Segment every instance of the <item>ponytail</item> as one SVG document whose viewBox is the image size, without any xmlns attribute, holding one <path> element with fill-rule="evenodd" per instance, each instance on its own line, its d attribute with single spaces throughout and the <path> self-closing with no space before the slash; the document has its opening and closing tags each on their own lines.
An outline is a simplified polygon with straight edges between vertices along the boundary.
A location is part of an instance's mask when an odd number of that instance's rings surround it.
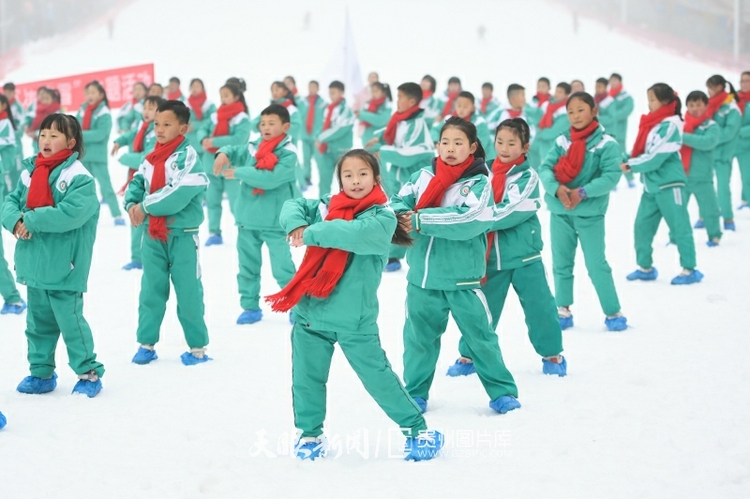
<svg viewBox="0 0 750 499">
<path fill-rule="evenodd" d="M 238 99 L 242 104 L 245 112 L 247 113 L 249 112 L 243 92 L 238 84 L 234 83 L 226 83 L 222 88 L 226 88 L 231 92 L 233 96 L 238 97 Z"/>
<path fill-rule="evenodd" d="M 108 108 L 109 104 L 106 92 L 103 86 L 96 79 L 86 85 L 84 89 L 88 89 L 89 87 L 93 87 L 97 89 L 97 91 L 103 95 L 103 101 Z M 57 100 L 59 103 L 59 92 L 57 92 Z"/>
<path fill-rule="evenodd" d="M 382 91 L 388 102 L 392 102 L 393 98 L 392 99 L 392 94 L 390 86 L 386 83 L 378 82 L 373 82 L 372 87 L 376 87 Z"/>
<path fill-rule="evenodd" d="M 740 103 L 740 99 L 732 83 L 727 81 L 723 76 L 717 74 L 712 76 L 705 82 L 708 87 L 721 87 L 725 91 L 728 84 L 729 87 L 729 93 L 733 96 L 736 103 Z"/>
</svg>

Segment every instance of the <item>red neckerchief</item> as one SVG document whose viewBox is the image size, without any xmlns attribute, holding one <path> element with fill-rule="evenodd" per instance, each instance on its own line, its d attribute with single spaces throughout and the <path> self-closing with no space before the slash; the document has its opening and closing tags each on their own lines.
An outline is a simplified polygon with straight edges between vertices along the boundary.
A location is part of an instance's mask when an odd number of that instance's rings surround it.
<svg viewBox="0 0 750 499">
<path fill-rule="evenodd" d="M 657 110 L 641 116 L 639 126 L 639 130 L 630 156 L 634 158 L 644 153 L 647 141 L 648 135 L 654 127 L 666 119 L 676 114 L 677 101 L 663 106 Z"/>
<path fill-rule="evenodd" d="M 53 170 L 65 162 L 73 153 L 73 149 L 64 149 L 46 159 L 41 152 L 36 156 L 35 167 L 32 173 L 30 185 L 27 194 L 26 206 L 30 209 L 34 209 L 49 206 L 54 208 L 55 205 L 49 180 L 50 175 Z"/>
<path fill-rule="evenodd" d="M 214 137 L 230 135 L 230 126 L 229 122 L 236 116 L 245 111 L 245 107 L 241 101 L 237 101 L 230 104 L 220 106 L 217 111 L 217 122 L 212 135 Z M 212 147 L 207 151 L 211 153 L 216 153 L 219 149 Z"/>
<path fill-rule="evenodd" d="M 327 106 L 326 111 L 325 118 L 323 126 L 323 131 L 327 130 L 331 127 L 333 110 L 342 103 L 344 99 L 342 98 L 332 103 Z M 318 148 L 320 153 L 323 154 L 327 151 L 328 143 L 320 143 Z"/>
<path fill-rule="evenodd" d="M 561 184 L 565 185 L 572 181 L 580 174 L 586 154 L 586 141 L 599 127 L 598 120 L 594 119 L 586 128 L 579 130 L 571 127 L 570 132 L 570 136 L 572 143 L 565 155 L 560 157 L 557 163 L 553 168 L 553 172 L 556 180 Z"/>
<path fill-rule="evenodd" d="M 274 153 L 277 146 L 286 138 L 287 134 L 283 134 L 275 138 L 268 140 L 262 140 L 255 155 L 256 163 L 255 168 L 262 170 L 273 170 L 278 162 L 278 158 Z M 253 193 L 255 195 L 262 195 L 265 190 L 258 188 L 254 188 Z"/>
<path fill-rule="evenodd" d="M 195 115 L 196 121 L 202 121 L 203 117 L 203 113 L 202 106 L 206 102 L 207 98 L 206 92 L 203 91 L 195 95 L 191 94 L 188 98 L 188 102 Z"/>
<path fill-rule="evenodd" d="M 538 128 L 542 129 L 549 128 L 553 125 L 554 119 L 554 113 L 559 109 L 566 105 L 568 99 L 566 99 L 556 102 L 550 101 L 547 106 L 546 110 L 539 123 Z"/>
<path fill-rule="evenodd" d="M 152 194 L 166 186 L 166 161 L 180 145 L 185 140 L 184 136 L 180 135 L 166 144 L 157 143 L 153 152 L 146 156 L 146 160 L 153 165 L 153 172 L 150 185 L 149 193 Z M 157 216 L 149 215 L 149 224 L 148 231 L 151 238 L 167 243 L 169 233 L 166 216 Z"/>
<path fill-rule="evenodd" d="M 91 126 L 91 123 L 94 111 L 96 110 L 102 101 L 98 101 L 98 102 L 92 105 L 90 104 L 85 108 L 82 123 L 82 130 L 90 130 Z"/>
<path fill-rule="evenodd" d="M 470 155 L 466 160 L 455 166 L 447 165 L 439 156 L 436 160 L 435 167 L 435 175 L 430 181 L 427 187 L 420 197 L 415 209 L 417 212 L 422 209 L 427 208 L 439 207 L 448 188 L 459 180 L 466 170 L 471 167 L 474 161 L 474 156 Z"/>
<path fill-rule="evenodd" d="M 422 110 L 418 104 L 401 113 L 397 112 L 392 115 L 386 127 L 383 137 L 384 142 L 388 145 L 393 145 L 395 141 L 396 137 L 398 124 L 405 120 L 409 119 L 417 113 L 421 112 Z"/>
</svg>

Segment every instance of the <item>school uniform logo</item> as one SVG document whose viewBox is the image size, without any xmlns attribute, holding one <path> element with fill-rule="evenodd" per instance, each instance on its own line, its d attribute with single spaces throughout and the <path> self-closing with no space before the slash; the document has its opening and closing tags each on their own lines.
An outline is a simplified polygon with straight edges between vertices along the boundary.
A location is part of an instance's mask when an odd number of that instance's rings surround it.
<svg viewBox="0 0 750 499">
<path fill-rule="evenodd" d="M 67 188 L 68 184 L 64 181 L 63 181 L 58 184 L 58 190 L 61 192 L 65 192 Z"/>
<path fill-rule="evenodd" d="M 464 186 L 463 188 L 462 186 L 461 192 L 460 190 L 462 196 L 468 196 L 468 195 L 470 191 L 470 187 L 468 186 Z"/>
<path fill-rule="evenodd" d="M 176 170 L 178 166 L 176 162 L 173 162 L 171 166 L 172 169 L 175 170 Z"/>
</svg>

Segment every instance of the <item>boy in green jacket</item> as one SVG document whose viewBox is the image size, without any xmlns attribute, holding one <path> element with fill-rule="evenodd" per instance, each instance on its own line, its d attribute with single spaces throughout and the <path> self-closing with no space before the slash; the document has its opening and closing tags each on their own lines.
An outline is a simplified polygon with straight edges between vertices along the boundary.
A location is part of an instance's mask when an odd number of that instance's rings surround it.
<svg viewBox="0 0 750 499">
<path fill-rule="evenodd" d="M 164 103 L 158 108 L 154 123 L 157 142 L 154 152 L 147 156 L 129 185 L 125 197 L 125 207 L 134 226 L 146 225 L 142 246 L 143 274 L 139 299 L 139 316 L 137 338 L 140 346 L 132 361 L 137 364 L 147 364 L 158 358 L 154 348 L 158 340 L 169 294 L 171 277 L 177 299 L 177 313 L 190 350 L 182 354 L 181 359 L 184 365 L 193 365 L 211 360 L 205 353 L 209 340 L 204 317 L 204 305 L 200 263 L 198 259 L 199 242 L 198 229 L 204 219 L 202 201 L 208 182 L 196 150 L 185 140 L 191 111 L 181 102 L 172 100 Z"/>
<path fill-rule="evenodd" d="M 737 93 L 740 100 L 738 104 L 742 117 L 740 129 L 738 134 L 736 150 L 735 154 L 738 162 L 743 186 L 741 196 L 742 201 L 737 209 L 739 210 L 747 208 L 750 201 L 750 98 L 750 71 L 745 71 L 741 74 L 740 85 L 740 91 Z"/>
<path fill-rule="evenodd" d="M 355 118 L 344 97 L 345 88 L 343 83 L 339 81 L 333 81 L 329 86 L 329 96 L 332 103 L 327 106 L 322 129 L 316 139 L 316 162 L 318 166 L 320 179 L 319 192 L 319 198 L 323 198 L 330 192 L 334 174 L 335 164 L 341 156 L 351 149 L 353 142 L 353 129 Z"/>
<path fill-rule="evenodd" d="M 3 93 L 9 101 L 15 127 L 16 143 L 16 159 L 15 163 L 9 166 L 5 165 L 5 169 L 8 174 L 10 186 L 8 193 L 15 189 L 17 183 L 21 173 L 21 164 L 24 158 L 22 140 L 24 133 L 25 112 L 21 103 L 16 99 L 15 86 L 12 82 L 4 83 L 3 89 Z"/>
<path fill-rule="evenodd" d="M 535 124 L 537 130 L 536 135 L 530 150 L 530 154 L 532 161 L 531 166 L 536 169 L 545 159 L 547 155 L 553 147 L 556 139 L 562 133 L 569 129 L 570 125 L 566 110 L 566 103 L 572 89 L 568 83 L 562 82 L 557 85 L 555 92 L 554 98 L 544 104 L 541 108 L 544 111 L 539 115 L 538 120 Z M 535 159 L 538 159 L 539 163 L 534 163 Z"/>
<path fill-rule="evenodd" d="M 312 166 L 312 160 L 315 155 L 315 142 L 322 129 L 325 112 L 327 106 L 323 98 L 318 94 L 319 90 L 319 83 L 313 80 L 308 83 L 308 96 L 303 99 L 299 99 L 300 104 L 299 108 L 301 116 L 302 126 L 302 133 L 301 137 L 302 145 L 302 166 L 299 171 L 298 186 L 303 193 L 306 189 L 311 186 Z"/>
<path fill-rule="evenodd" d="M 214 167 L 223 169 L 224 178 L 240 180 L 240 189 L 235 208 L 235 218 L 238 229 L 237 248 L 239 260 L 239 272 L 237 276 L 242 312 L 236 324 L 253 324 L 263 319 L 260 305 L 262 246 L 266 244 L 270 256 L 272 273 L 280 288 L 284 288 L 294 276 L 295 270 L 285 232 L 279 228 L 279 214 L 286 201 L 300 197 L 300 193 L 296 186 L 296 173 L 298 166 L 297 150 L 288 134 L 290 127 L 290 114 L 283 105 L 273 104 L 261 112 L 259 128 L 262 138 L 248 146 L 227 146 L 219 149 Z"/>
<path fill-rule="evenodd" d="M 430 75 L 425 75 L 421 81 L 420 86 L 422 90 L 423 96 L 422 100 L 420 102 L 420 106 L 424 111 L 423 117 L 429 127 L 431 127 L 439 112 L 438 106 L 439 104 L 438 100 L 435 96 L 436 86 L 436 79 Z"/>
<path fill-rule="evenodd" d="M 56 388 L 55 351 L 61 334 L 67 350 L 70 366 L 79 379 L 72 392 L 94 397 L 102 388 L 103 365 L 97 361 L 91 329 L 83 316 L 83 295 L 86 291 L 96 234 L 99 206 L 93 177 L 78 160 L 83 148 L 82 130 L 75 118 L 61 114 L 51 114 L 42 121 L 38 140 L 40 155 L 25 160 L 20 182 L 2 206 L 2 225 L 16 236 L 15 263 L 18 282 L 27 286 L 28 311 L 26 333 L 31 374 L 18 385 L 18 392 L 33 394 L 48 393 Z"/>
<path fill-rule="evenodd" d="M 609 89 L 606 97 L 598 103 L 600 123 L 604 126 L 606 133 L 612 136 L 621 147 L 623 153 L 625 153 L 627 136 L 627 122 L 634 109 L 634 102 L 632 97 L 623 87 L 621 74 L 613 73 L 609 80 Z M 632 171 L 625 174 L 629 188 L 635 188 L 635 183 Z"/>
</svg>

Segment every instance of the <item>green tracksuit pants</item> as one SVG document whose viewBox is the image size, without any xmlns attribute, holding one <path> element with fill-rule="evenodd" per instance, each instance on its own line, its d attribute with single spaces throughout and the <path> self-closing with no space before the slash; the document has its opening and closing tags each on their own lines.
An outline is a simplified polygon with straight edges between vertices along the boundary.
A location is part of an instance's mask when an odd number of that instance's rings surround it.
<svg viewBox="0 0 750 499">
<path fill-rule="evenodd" d="M 98 184 L 101 195 L 109 208 L 113 218 L 121 217 L 122 215 L 116 195 L 112 185 L 107 163 L 84 161 L 84 165 L 93 176 Z"/>
<path fill-rule="evenodd" d="M 319 173 L 319 198 L 322 198 L 331 192 L 331 187 L 333 180 L 336 162 L 339 154 L 331 151 L 330 145 L 326 153 L 320 153 L 316 148 L 315 157 Z"/>
<path fill-rule="evenodd" d="M 40 378 L 50 378 L 55 370 L 55 352 L 58 341 L 61 334 L 67 350 L 71 369 L 79 375 L 95 371 L 100 378 L 104 373 L 104 366 L 97 361 L 91 329 L 83 316 L 83 294 L 75 291 L 57 291 L 28 287 L 27 292 L 28 305 L 26 334 L 28 345 L 28 357 L 31 375 Z"/>
<path fill-rule="evenodd" d="M 746 203 L 750 202 L 750 151 L 738 151 L 736 156 L 738 161 L 742 182 L 742 200 Z"/>
<path fill-rule="evenodd" d="M 491 400 L 509 395 L 517 398 L 518 392 L 513 377 L 504 364 L 497 335 L 492 328 L 492 319 L 485 295 L 481 289 L 473 289 L 450 291 L 423 289 L 410 283 L 407 288 L 406 319 L 403 333 L 404 339 L 404 379 L 407 390 L 412 397 L 418 397 L 428 400 L 440 349 L 441 337 L 447 327 L 449 312 L 453 317 L 466 343 L 466 356 L 473 360 L 478 376 Z"/>
<path fill-rule="evenodd" d="M 611 270 L 605 256 L 605 215 L 588 217 L 551 213 L 550 228 L 556 303 L 560 307 L 570 307 L 574 302 L 574 269 L 577 246 L 580 241 L 588 274 L 596 291 L 604 314 L 610 316 L 618 313 L 621 309 Z"/>
<path fill-rule="evenodd" d="M 687 190 L 683 187 L 673 187 L 660 190 L 655 194 L 643 192 L 636 217 L 634 235 L 637 264 L 644 269 L 652 269 L 653 261 L 652 255 L 653 251 L 652 244 L 662 218 L 666 221 L 670 232 L 670 238 L 677 246 L 680 257 L 680 264 L 684 269 L 693 270 L 696 266 L 696 255 L 692 229 L 687 208 Z"/>
<path fill-rule="evenodd" d="M 146 233 L 146 228 L 145 223 L 137 227 L 131 227 L 131 261 L 133 262 L 142 263 L 141 249 L 142 243 L 143 238 Z"/>
<path fill-rule="evenodd" d="M 698 204 L 700 218 L 704 221 L 709 240 L 722 237 L 722 232 L 720 226 L 720 215 L 716 192 L 712 181 L 697 181 L 689 178 L 687 188 L 688 202 L 691 195 L 694 195 Z"/>
<path fill-rule="evenodd" d="M 225 191 L 229 201 L 230 212 L 233 213 L 236 200 L 240 190 L 239 181 L 235 179 L 231 180 L 227 180 L 222 176 L 216 176 L 209 172 L 206 173 L 209 179 L 209 184 L 206 195 L 206 200 L 208 215 L 208 228 L 210 234 L 221 235 L 222 204 Z"/>
<path fill-rule="evenodd" d="M 281 230 L 254 230 L 238 227 L 237 247 L 239 264 L 239 271 L 237 278 L 240 297 L 240 304 L 243 310 L 258 310 L 260 305 L 262 251 L 262 244 L 266 244 L 269 252 L 272 272 L 273 277 L 282 289 L 290 282 L 296 271 L 292 258 L 289 245 L 286 239 L 286 234 Z"/>
<path fill-rule="evenodd" d="M 381 171 L 385 171 L 384 180 L 385 187 L 387 192 L 386 193 L 389 198 L 398 194 L 403 186 L 409 179 L 416 169 L 404 168 L 391 165 L 387 171 L 381 168 Z M 389 259 L 404 259 L 406 255 L 407 247 L 392 244 L 389 253 Z"/>
<path fill-rule="evenodd" d="M 717 160 L 714 165 L 716 180 L 717 197 L 721 215 L 724 220 L 734 220 L 730 183 L 731 179 L 733 161 L 721 161 Z"/>
<path fill-rule="evenodd" d="M 151 238 L 148 234 L 144 234 L 142 247 L 143 271 L 139 301 L 139 321 L 136 340 L 143 345 L 155 345 L 159 340 L 161 326 L 170 292 L 170 277 L 174 287 L 177 300 L 177 315 L 182 326 L 186 341 L 190 348 L 202 348 L 208 345 L 209 341 L 207 328 L 204 319 L 204 296 L 199 259 L 199 239 L 196 232 L 178 232 L 173 230 L 169 235 L 166 243 Z"/>
<path fill-rule="evenodd" d="M 301 323 L 305 320 L 295 316 L 296 321 L 292 331 L 292 384 L 295 425 L 302 432 L 300 437 L 316 437 L 322 434 L 326 411 L 327 382 L 335 343 L 337 342 L 348 361 L 367 391 L 390 418 L 397 423 L 406 436 L 415 435 L 428 428 L 420 410 L 392 369 L 380 342 L 377 324 L 372 324 L 356 331 L 338 332 L 313 330 Z"/>
<path fill-rule="evenodd" d="M 536 352 L 543 357 L 551 357 L 559 355 L 563 350 L 561 330 L 556 305 L 548 284 L 543 263 L 540 259 L 528 265 L 513 269 L 504 270 L 488 269 L 487 280 L 482 289 L 486 297 L 492 317 L 493 331 L 497 328 L 509 289 L 512 285 L 519 299 L 524 312 L 529 338 Z M 466 340 L 462 337 L 459 342 L 459 352 L 462 357 L 471 358 Z"/>
<path fill-rule="evenodd" d="M 300 188 L 307 187 L 307 183 L 311 182 L 312 170 L 312 161 L 315 156 L 316 149 L 315 148 L 315 140 L 313 139 L 307 140 L 302 138 L 302 155 L 303 155 L 300 172 L 298 176 L 298 183 Z"/>
<path fill-rule="evenodd" d="M 22 299 L 17 288 L 14 277 L 9 268 L 9 264 L 5 258 L 2 238 L 2 234 L 0 234 L 0 295 L 5 303 L 19 303 Z M 2 206 L 2 195 L 0 195 L 0 206 Z"/>
</svg>

